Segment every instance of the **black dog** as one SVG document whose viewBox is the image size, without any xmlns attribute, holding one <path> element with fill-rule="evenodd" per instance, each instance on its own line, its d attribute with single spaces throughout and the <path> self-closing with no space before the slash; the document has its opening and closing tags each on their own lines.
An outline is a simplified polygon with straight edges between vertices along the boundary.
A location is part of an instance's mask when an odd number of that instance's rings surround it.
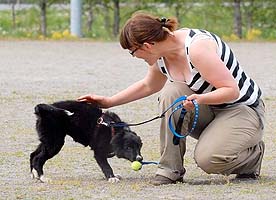
<svg viewBox="0 0 276 200">
<path fill-rule="evenodd" d="M 104 112 L 95 105 L 83 102 L 71 101 L 62 101 L 51 104 L 38 104 L 35 108 L 35 113 L 37 117 L 36 128 L 40 142 L 41 142 L 35 151 L 30 154 L 30 165 L 32 176 L 43 182 L 47 181 L 43 175 L 43 166 L 47 160 L 58 154 L 64 144 L 66 135 L 70 136 L 77 142 L 85 146 L 90 146 L 93 151 L 94 149 L 94 156 L 98 164 L 102 170 L 106 178 L 110 182 L 115 182 L 119 181 L 119 177 L 115 177 L 113 171 L 106 159 L 115 155 L 119 158 L 124 158 L 132 162 L 136 160 L 141 162 L 143 158 L 140 153 L 142 145 L 140 137 L 136 135 L 136 133 L 130 130 L 129 127 L 115 126 L 111 125 L 115 123 L 121 122 L 120 118 L 114 112 Z"/>
</svg>

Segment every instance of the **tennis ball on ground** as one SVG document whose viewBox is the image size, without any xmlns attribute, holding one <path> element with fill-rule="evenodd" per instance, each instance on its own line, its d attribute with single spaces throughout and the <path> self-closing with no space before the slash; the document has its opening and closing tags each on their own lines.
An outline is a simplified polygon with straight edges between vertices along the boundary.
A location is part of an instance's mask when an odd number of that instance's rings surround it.
<svg viewBox="0 0 276 200">
<path fill-rule="evenodd" d="M 135 171 L 137 171 L 141 169 L 142 168 L 142 164 L 138 161 L 134 161 L 133 163 L 132 161 L 131 168 Z"/>
</svg>

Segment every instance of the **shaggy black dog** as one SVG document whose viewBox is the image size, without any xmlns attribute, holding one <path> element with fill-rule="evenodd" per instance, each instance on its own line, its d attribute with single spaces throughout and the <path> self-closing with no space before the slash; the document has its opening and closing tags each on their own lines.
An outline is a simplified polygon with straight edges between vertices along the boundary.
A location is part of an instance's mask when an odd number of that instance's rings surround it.
<svg viewBox="0 0 276 200">
<path fill-rule="evenodd" d="M 104 112 L 95 105 L 83 102 L 71 101 L 62 101 L 51 104 L 38 104 L 35 108 L 35 115 L 37 116 L 36 127 L 40 142 L 41 142 L 35 151 L 30 154 L 30 165 L 32 176 L 37 179 L 43 182 L 48 181 L 43 175 L 43 166 L 47 160 L 58 154 L 65 142 L 65 136 L 69 135 L 77 142 L 85 146 L 90 146 L 93 151 L 94 149 L 94 156 L 98 164 L 109 182 L 115 182 L 119 181 L 119 177 L 114 176 L 113 170 L 106 159 L 115 155 L 119 158 L 124 158 L 130 161 L 142 161 L 142 157 L 140 152 L 142 145 L 140 137 L 128 127 L 118 126 L 111 125 L 115 123 L 121 122 L 120 118 L 114 112 Z"/>
</svg>

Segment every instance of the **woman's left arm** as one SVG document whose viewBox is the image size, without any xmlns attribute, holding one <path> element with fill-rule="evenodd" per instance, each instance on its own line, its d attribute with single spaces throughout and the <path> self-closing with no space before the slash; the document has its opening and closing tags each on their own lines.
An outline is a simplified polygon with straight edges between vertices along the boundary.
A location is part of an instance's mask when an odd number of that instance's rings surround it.
<svg viewBox="0 0 276 200">
<path fill-rule="evenodd" d="M 196 68 L 204 79 L 217 89 L 211 92 L 203 94 L 195 94 L 191 95 L 186 99 L 189 101 L 184 102 L 184 107 L 193 107 L 191 100 L 196 100 L 200 104 L 204 104 L 213 105 L 220 104 L 237 99 L 239 96 L 239 90 L 237 82 L 234 79 L 231 73 L 226 66 L 222 61 L 219 56 L 217 52 L 217 45 L 214 40 L 208 39 L 200 39 L 195 41 L 191 44 L 189 54 L 191 61 Z"/>
</svg>

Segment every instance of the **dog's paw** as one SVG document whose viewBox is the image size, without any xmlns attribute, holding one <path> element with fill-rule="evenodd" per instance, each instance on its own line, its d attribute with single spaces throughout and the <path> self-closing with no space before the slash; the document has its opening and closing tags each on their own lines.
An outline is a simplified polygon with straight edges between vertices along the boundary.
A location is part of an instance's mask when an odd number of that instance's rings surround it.
<svg viewBox="0 0 276 200">
<path fill-rule="evenodd" d="M 109 178 L 108 181 L 110 183 L 116 183 L 120 181 L 121 180 L 116 177 L 111 177 L 113 178 Z"/>
<path fill-rule="evenodd" d="M 31 174 L 31 178 L 34 179 L 39 179 L 39 177 L 38 172 L 34 169 L 32 169 Z"/>
<path fill-rule="evenodd" d="M 115 174 L 114 176 L 120 180 L 122 179 L 122 176 L 119 174 Z"/>
<path fill-rule="evenodd" d="M 34 169 L 33 169 L 31 173 L 31 178 L 35 179 L 40 182 L 45 183 L 50 183 L 51 181 L 51 179 L 45 177 L 44 175 L 40 176 L 39 176 L 37 171 Z"/>
<path fill-rule="evenodd" d="M 53 181 L 51 179 L 46 177 L 43 175 L 39 177 L 39 180 L 43 183 L 50 183 Z"/>
<path fill-rule="evenodd" d="M 120 178 L 115 175 L 115 177 L 112 177 L 108 179 L 108 182 L 111 183 L 116 183 L 120 181 Z"/>
</svg>

